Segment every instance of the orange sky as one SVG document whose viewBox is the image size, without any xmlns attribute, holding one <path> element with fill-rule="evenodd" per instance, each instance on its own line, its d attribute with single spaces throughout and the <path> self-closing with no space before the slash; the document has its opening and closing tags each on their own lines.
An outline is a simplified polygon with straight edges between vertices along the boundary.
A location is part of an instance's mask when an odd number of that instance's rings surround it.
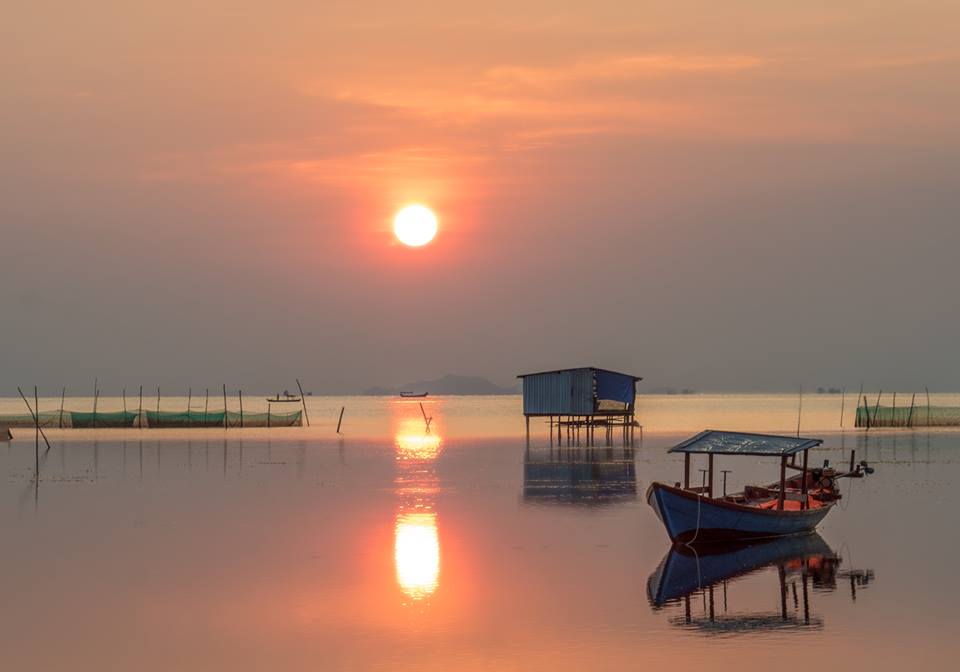
<svg viewBox="0 0 960 672">
<path fill-rule="evenodd" d="M 834 321 L 875 285 L 865 276 L 879 262 L 895 268 L 906 249 L 919 268 L 899 291 L 930 302 L 894 317 L 913 322 L 957 299 L 929 293 L 953 264 L 942 252 L 954 244 L 958 93 L 957 4 L 949 2 L 809 3 L 767 2 L 489 2 L 475 8 L 435 2 L 172 2 L 143 6 L 95 1 L 86 3 L 15 2 L 0 30 L 0 132 L 5 158 L 0 168 L 0 219 L 12 242 L 2 271 L 4 306 L 36 312 L 11 335 L 25 345 L 9 365 L 33 376 L 53 351 L 67 362 L 82 354 L 106 366 L 118 356 L 128 367 L 143 360 L 143 341 L 158 339 L 157 354 L 171 356 L 198 345 L 205 375 L 258 354 L 255 343 L 212 351 L 249 323 L 250 305 L 258 305 L 261 324 L 297 333 L 286 356 L 268 355 L 244 377 L 263 382 L 319 350 L 340 352 L 339 362 L 314 364 L 334 390 L 429 376 L 458 368 L 503 380 L 519 368 L 594 363 L 682 378 L 663 382 L 713 387 L 792 385 L 833 342 L 823 342 L 781 371 L 759 367 L 744 379 L 683 365 L 714 353 L 717 345 L 675 335 L 695 325 L 677 316 L 731 305 L 745 316 L 769 310 L 777 298 L 811 307 L 810 317 Z M 553 347 L 491 347 L 467 366 L 453 341 L 469 332 L 500 340 L 489 324 L 543 332 L 567 325 L 571 301 L 594 310 Z M 440 215 L 441 232 L 433 246 L 413 252 L 395 246 L 388 229 L 395 209 L 410 201 L 428 202 Z M 842 272 L 812 286 L 796 281 L 809 266 L 772 264 L 764 249 L 788 249 Z M 851 377 L 880 368 L 908 331 L 871 351 L 836 353 Z M 409 335 L 406 364 L 380 358 L 384 325 Z M 757 352 L 740 328 L 722 348 L 739 369 Z M 920 351 L 944 348 L 960 327 L 956 320 L 937 325 Z M 122 347 L 102 347 L 96 337 L 121 304 L 132 319 L 110 325 Z M 856 342 L 876 326 L 865 320 L 848 327 L 837 341 Z M 581 325 L 608 318 L 620 337 L 603 337 Z M 39 263 L 50 269 L 30 288 L 21 281 Z M 724 271 L 707 274 L 702 265 L 719 253 Z M 755 286 L 753 273 L 790 276 Z M 643 328 L 649 352 L 638 353 L 635 337 Z M 806 346 L 788 339 L 778 347 L 792 354 Z M 319 316 L 340 316 L 335 334 Z M 603 267 L 588 269 L 583 259 L 605 257 Z M 890 374 L 904 381 L 914 363 Z M 906 221 L 924 234 L 908 238 Z M 177 380 L 198 368 L 186 362 Z M 163 373 L 140 365 L 143 376 Z"/>
</svg>

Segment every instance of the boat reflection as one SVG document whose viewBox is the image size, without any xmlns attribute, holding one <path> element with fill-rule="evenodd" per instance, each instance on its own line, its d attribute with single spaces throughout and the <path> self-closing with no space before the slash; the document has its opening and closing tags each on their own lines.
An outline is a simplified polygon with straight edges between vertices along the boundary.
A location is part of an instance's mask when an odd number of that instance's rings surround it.
<svg viewBox="0 0 960 672">
<path fill-rule="evenodd" d="M 443 440 L 432 417 L 422 412 L 420 405 L 414 406 L 417 415 L 412 415 L 409 403 L 400 402 L 393 405 L 395 479 L 394 488 L 398 503 L 394 526 L 394 560 L 397 585 L 411 603 L 424 603 L 438 590 L 440 579 L 441 555 L 435 497 L 438 490 L 438 479 L 435 462 L 442 452 Z"/>
<path fill-rule="evenodd" d="M 858 590 L 868 585 L 875 578 L 872 570 L 839 571 L 843 559 L 817 534 L 736 545 L 720 544 L 694 548 L 678 544 L 671 549 L 647 581 L 648 599 L 655 610 L 683 605 L 683 615 L 670 618 L 672 624 L 708 635 L 729 635 L 787 629 L 821 629 L 824 624 L 822 618 L 810 613 L 811 591 L 826 592 L 837 590 L 838 581 L 847 581 L 854 601 Z M 736 611 L 729 608 L 728 587 L 746 576 L 764 574 L 767 568 L 775 568 L 779 581 L 780 611 Z"/>
<path fill-rule="evenodd" d="M 633 448 L 606 447 L 602 448 L 572 448 L 528 449 L 525 453 L 523 480 L 523 496 L 526 501 L 537 502 L 554 502 L 593 505 L 609 503 L 636 498 L 637 484 Z"/>
</svg>

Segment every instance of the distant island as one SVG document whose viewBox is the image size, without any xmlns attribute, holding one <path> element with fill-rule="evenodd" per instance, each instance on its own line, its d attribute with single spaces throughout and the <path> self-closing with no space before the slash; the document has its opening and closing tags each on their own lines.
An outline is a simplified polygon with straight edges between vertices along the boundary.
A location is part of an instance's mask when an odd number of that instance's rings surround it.
<svg viewBox="0 0 960 672">
<path fill-rule="evenodd" d="M 656 387 L 649 390 L 641 391 L 640 394 L 665 395 L 689 395 L 696 394 L 695 390 L 688 388 L 683 388 L 679 389 L 671 387 Z"/>
<path fill-rule="evenodd" d="M 402 392 L 409 392 L 420 393 L 427 392 L 433 395 L 511 395 L 519 393 L 519 386 L 511 387 L 501 387 L 482 377 L 447 374 L 438 379 L 413 382 L 397 387 L 372 387 L 363 391 L 363 395 L 380 396 L 387 396 L 398 395 Z"/>
</svg>

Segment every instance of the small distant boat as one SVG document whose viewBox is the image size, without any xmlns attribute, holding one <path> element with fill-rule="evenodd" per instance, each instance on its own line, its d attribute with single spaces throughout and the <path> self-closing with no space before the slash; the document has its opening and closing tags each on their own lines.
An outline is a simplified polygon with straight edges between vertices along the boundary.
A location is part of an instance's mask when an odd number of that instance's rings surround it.
<svg viewBox="0 0 960 672">
<path fill-rule="evenodd" d="M 808 468 L 808 450 L 823 443 L 817 439 L 707 430 L 673 447 L 670 452 L 684 453 L 684 484 L 670 485 L 654 481 L 648 490 L 646 499 L 664 525 L 671 540 L 675 543 L 730 541 L 770 538 L 811 533 L 841 497 L 836 480 L 845 477 L 858 478 L 874 472 L 865 461 L 855 466 L 852 452 L 849 471 L 842 473 L 829 467 L 828 461 L 821 468 Z M 781 462 L 780 481 L 764 486 L 746 486 L 743 491 L 714 497 L 713 455 L 739 455 L 779 457 Z M 708 454 L 710 459 L 706 486 L 690 487 L 690 454 Z M 786 478 L 787 468 L 801 471 L 798 475 Z M 797 454 L 802 454 L 802 465 L 797 464 Z"/>
<path fill-rule="evenodd" d="M 265 400 L 269 403 L 288 403 L 301 402 L 301 397 L 292 394 L 285 390 L 282 396 L 278 393 L 275 397 L 271 398 L 269 397 Z"/>
<path fill-rule="evenodd" d="M 399 394 L 400 397 L 405 398 L 424 398 L 428 396 L 429 392 L 417 393 L 409 391 L 401 391 Z"/>
</svg>

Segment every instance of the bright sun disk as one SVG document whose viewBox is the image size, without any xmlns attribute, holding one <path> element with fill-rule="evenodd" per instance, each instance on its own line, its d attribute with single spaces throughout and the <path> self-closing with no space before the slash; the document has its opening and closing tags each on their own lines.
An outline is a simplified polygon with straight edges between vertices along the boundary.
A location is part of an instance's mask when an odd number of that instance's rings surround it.
<svg viewBox="0 0 960 672">
<path fill-rule="evenodd" d="M 394 218 L 394 232 L 398 240 L 405 245 L 413 247 L 420 247 L 432 241 L 436 234 L 438 226 L 435 214 L 428 208 L 422 205 L 409 205 L 400 210 Z"/>
</svg>

